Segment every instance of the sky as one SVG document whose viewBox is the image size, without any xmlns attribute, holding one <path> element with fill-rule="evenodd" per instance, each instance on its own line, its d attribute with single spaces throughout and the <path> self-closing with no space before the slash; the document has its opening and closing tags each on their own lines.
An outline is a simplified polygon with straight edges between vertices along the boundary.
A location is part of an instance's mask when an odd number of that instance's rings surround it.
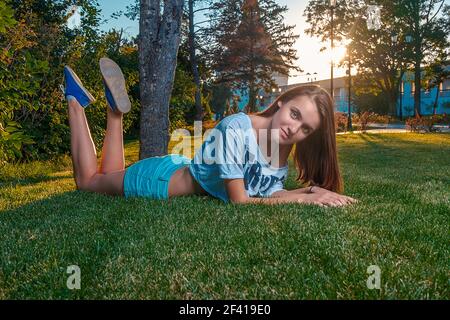
<svg viewBox="0 0 450 320">
<path fill-rule="evenodd" d="M 317 80 L 327 79 L 330 78 L 330 53 L 328 49 L 321 53 L 319 49 L 323 46 L 329 47 L 329 43 L 323 44 L 316 38 L 312 38 L 306 35 L 304 31 L 307 27 L 306 19 L 303 15 L 304 10 L 307 6 L 308 0 L 276 0 L 278 4 L 287 6 L 288 10 L 285 14 L 285 23 L 289 25 L 295 25 L 294 33 L 300 35 L 294 46 L 297 51 L 298 60 L 294 63 L 304 71 L 302 72 L 293 71 L 289 78 L 289 84 L 304 82 L 308 81 L 306 73 L 312 73 L 317 72 Z M 117 29 L 124 28 L 124 35 L 131 37 L 137 35 L 139 31 L 138 21 L 132 21 L 125 17 L 121 17 L 118 19 L 110 19 L 111 14 L 121 10 L 125 10 L 127 5 L 134 3 L 134 0 L 98 0 L 104 19 L 109 20 L 102 25 L 102 30 Z M 335 67 L 334 72 L 334 77 L 345 76 L 345 69 Z M 342 57 L 345 53 L 345 48 L 341 47 L 335 47 L 334 51 L 336 56 Z M 202 17 L 197 18 L 201 22 Z"/>
</svg>

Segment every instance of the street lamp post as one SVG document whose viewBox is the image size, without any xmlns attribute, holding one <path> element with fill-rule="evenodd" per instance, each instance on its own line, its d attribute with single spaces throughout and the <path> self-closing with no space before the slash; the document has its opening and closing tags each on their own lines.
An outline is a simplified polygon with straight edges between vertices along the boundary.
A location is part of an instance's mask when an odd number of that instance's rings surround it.
<svg viewBox="0 0 450 320">
<path fill-rule="evenodd" d="M 333 67 L 334 63 L 333 58 L 333 54 L 334 42 L 333 44 L 334 38 L 334 9 L 336 5 L 336 0 L 330 0 L 331 18 L 331 30 L 330 34 L 331 42 L 331 63 L 330 86 L 330 90 L 332 99 L 334 99 L 334 93 L 333 74 Z"/>
<path fill-rule="evenodd" d="M 403 98 L 402 81 L 402 58 L 400 55 L 400 81 L 399 88 L 400 104 L 400 108 L 399 112 L 400 120 L 402 120 L 402 102 Z M 396 46 L 398 42 L 398 36 L 397 34 L 393 32 L 391 35 L 391 40 L 394 46 Z"/>
<path fill-rule="evenodd" d="M 348 62 L 348 79 L 349 83 L 348 88 L 348 122 L 347 126 L 348 131 L 351 131 L 352 129 L 352 124 L 351 105 L 351 80 L 352 82 L 351 73 L 351 54 L 349 48 L 349 46 L 347 46 Z"/>
</svg>

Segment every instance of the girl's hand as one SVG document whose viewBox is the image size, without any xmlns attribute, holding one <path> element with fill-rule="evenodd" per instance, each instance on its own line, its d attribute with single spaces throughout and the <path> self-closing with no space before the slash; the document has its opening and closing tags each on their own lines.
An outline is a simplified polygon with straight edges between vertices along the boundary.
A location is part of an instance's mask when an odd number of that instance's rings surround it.
<svg viewBox="0 0 450 320">
<path fill-rule="evenodd" d="M 308 193 L 303 196 L 305 201 L 301 201 L 305 203 L 317 204 L 320 206 L 332 206 L 334 207 L 347 205 L 358 202 L 356 199 L 343 195 L 336 193 L 320 187 L 314 186 L 312 189 L 312 193 Z"/>
<path fill-rule="evenodd" d="M 351 197 L 339 194 L 334 192 L 318 186 L 314 186 L 312 189 L 312 193 L 330 193 L 347 200 L 351 202 L 352 203 L 356 203 L 359 201 Z"/>
</svg>

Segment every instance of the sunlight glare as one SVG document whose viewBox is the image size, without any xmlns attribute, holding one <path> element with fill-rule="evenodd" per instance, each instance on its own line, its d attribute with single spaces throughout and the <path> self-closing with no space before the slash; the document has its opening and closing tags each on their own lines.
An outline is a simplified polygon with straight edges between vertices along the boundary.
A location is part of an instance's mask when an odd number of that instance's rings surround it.
<svg viewBox="0 0 450 320">
<path fill-rule="evenodd" d="M 341 46 L 337 47 L 334 47 L 332 55 L 332 59 L 334 63 L 334 64 L 338 64 L 343 61 L 346 56 L 347 52 L 347 50 L 345 46 Z M 331 58 L 330 59 L 331 61 Z"/>
</svg>

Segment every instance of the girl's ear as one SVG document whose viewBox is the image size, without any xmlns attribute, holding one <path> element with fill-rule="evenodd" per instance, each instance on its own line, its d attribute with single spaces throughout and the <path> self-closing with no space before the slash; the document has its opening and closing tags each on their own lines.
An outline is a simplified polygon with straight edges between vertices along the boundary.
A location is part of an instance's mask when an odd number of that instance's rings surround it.
<svg viewBox="0 0 450 320">
<path fill-rule="evenodd" d="M 281 108 L 283 104 L 281 103 L 283 102 L 279 101 L 277 103 L 279 108 Z"/>
</svg>

